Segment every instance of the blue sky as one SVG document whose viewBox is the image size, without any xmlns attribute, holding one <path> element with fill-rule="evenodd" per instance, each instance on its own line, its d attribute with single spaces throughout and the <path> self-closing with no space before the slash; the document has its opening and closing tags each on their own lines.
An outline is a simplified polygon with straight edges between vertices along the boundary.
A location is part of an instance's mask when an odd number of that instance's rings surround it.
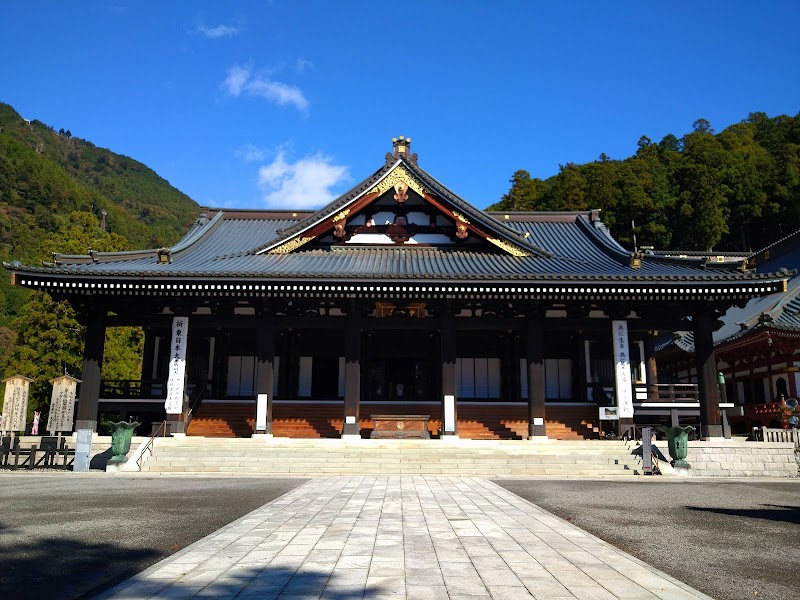
<svg viewBox="0 0 800 600">
<path fill-rule="evenodd" d="M 593 161 L 603 152 L 616 159 L 630 156 L 642 134 L 658 142 L 667 133 L 686 134 L 696 119 L 705 117 L 718 132 L 757 110 L 771 115 L 800 113 L 799 2 L 523 2 L 425 1 L 383 2 L 280 0 L 256 2 L 137 1 L 29 2 L 0 1 L 0 101 L 11 104 L 20 113 L 142 161 L 202 205 L 243 208 L 317 208 L 382 166 L 393 136 L 410 136 L 421 167 L 476 206 L 487 207 L 508 191 L 511 174 L 522 168 L 543 179 L 556 174 L 561 163 Z"/>
</svg>

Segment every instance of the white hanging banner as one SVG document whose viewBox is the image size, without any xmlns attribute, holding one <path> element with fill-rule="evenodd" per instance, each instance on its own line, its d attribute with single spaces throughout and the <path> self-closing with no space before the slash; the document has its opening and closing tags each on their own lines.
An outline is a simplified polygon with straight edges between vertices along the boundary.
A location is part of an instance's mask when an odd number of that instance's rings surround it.
<svg viewBox="0 0 800 600">
<path fill-rule="evenodd" d="M 444 395 L 444 431 L 446 432 L 455 433 L 455 395 Z"/>
<path fill-rule="evenodd" d="M 256 428 L 255 426 L 256 431 L 266 431 L 267 427 L 267 412 L 268 394 L 257 394 Z"/>
<path fill-rule="evenodd" d="M 172 327 L 172 343 L 170 349 L 170 357 L 165 408 L 167 414 L 181 414 L 183 408 L 186 359 L 186 351 L 188 335 L 188 317 L 174 317 Z"/>
<path fill-rule="evenodd" d="M 65 375 L 54 379 L 50 382 L 53 386 L 51 399 L 50 410 L 46 429 L 53 435 L 57 432 L 65 432 L 72 431 L 73 427 L 73 419 L 77 385 L 81 381 L 67 375 Z"/>
<path fill-rule="evenodd" d="M 615 373 L 616 393 L 619 418 L 633 418 L 634 414 L 632 392 L 632 387 L 627 322 L 623 320 L 612 320 L 615 367 Z"/>
<path fill-rule="evenodd" d="M 17 431 L 24 432 L 26 427 L 26 421 L 29 390 L 30 383 L 32 379 L 19 375 L 4 380 L 5 390 L 2 418 L 0 425 L 0 430 L 7 432 Z"/>
</svg>

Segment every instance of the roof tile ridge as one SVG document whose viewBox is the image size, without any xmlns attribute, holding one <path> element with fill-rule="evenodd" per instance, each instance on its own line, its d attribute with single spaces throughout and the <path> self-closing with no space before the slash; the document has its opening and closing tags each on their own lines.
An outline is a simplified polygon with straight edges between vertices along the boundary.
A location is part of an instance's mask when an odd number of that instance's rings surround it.
<svg viewBox="0 0 800 600">
<path fill-rule="evenodd" d="M 592 224 L 586 219 L 576 216 L 576 222 L 581 229 L 590 237 L 607 256 L 622 263 L 624 263 L 630 259 L 633 253 L 624 249 L 610 234 L 603 223 L 603 230 Z"/>
<path fill-rule="evenodd" d="M 174 245 L 170 248 L 170 252 L 174 254 L 184 251 L 188 249 L 209 235 L 211 231 L 217 228 L 218 224 L 224 220 L 225 210 L 220 210 L 209 220 L 205 217 L 205 213 L 203 213 L 186 235 Z"/>
<path fill-rule="evenodd" d="M 798 230 L 785 236 L 781 238 L 761 249 L 748 255 L 748 258 L 756 258 L 758 255 L 770 250 L 779 245 L 786 243 L 787 241 L 795 236 L 800 236 L 800 228 Z"/>
<path fill-rule="evenodd" d="M 52 262 L 57 265 L 65 264 L 72 265 L 113 262 L 141 258 L 154 257 L 157 253 L 157 249 L 148 249 L 128 250 L 104 252 L 89 249 L 86 254 L 67 254 L 54 252 L 52 255 Z"/>
</svg>

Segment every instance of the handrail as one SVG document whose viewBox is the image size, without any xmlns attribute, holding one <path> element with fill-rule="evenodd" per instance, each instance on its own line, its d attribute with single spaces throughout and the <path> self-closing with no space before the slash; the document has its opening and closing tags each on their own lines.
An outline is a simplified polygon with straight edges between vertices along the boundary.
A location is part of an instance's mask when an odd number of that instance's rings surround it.
<svg viewBox="0 0 800 600">
<path fill-rule="evenodd" d="M 193 390 L 192 394 L 188 400 L 188 408 L 186 412 L 184 420 L 185 424 L 185 429 L 188 429 L 189 423 L 191 422 L 193 413 L 199 406 L 202 402 L 207 386 L 207 382 L 203 382 L 197 384 Z"/>
<path fill-rule="evenodd" d="M 167 434 L 167 422 L 168 421 L 164 420 L 152 435 L 137 459 L 136 462 L 139 471 L 141 471 L 143 464 L 143 458 L 146 452 L 150 452 L 152 454 L 154 446 L 154 441 L 156 437 L 158 437 L 159 433 L 163 428 L 164 432 L 164 438 Z"/>
</svg>

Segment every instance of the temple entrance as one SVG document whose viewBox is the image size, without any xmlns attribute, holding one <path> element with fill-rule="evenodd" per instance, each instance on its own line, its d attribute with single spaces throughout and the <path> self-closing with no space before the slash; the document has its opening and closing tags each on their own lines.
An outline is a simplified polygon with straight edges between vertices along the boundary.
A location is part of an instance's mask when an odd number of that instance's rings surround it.
<svg viewBox="0 0 800 600">
<path fill-rule="evenodd" d="M 434 365 L 438 365 L 438 352 L 431 352 L 430 334 L 426 332 L 376 331 L 369 334 L 369 349 L 364 356 L 364 385 L 362 389 L 362 402 L 395 402 L 399 404 L 414 402 L 436 402 L 439 396 L 439 383 Z"/>
</svg>

